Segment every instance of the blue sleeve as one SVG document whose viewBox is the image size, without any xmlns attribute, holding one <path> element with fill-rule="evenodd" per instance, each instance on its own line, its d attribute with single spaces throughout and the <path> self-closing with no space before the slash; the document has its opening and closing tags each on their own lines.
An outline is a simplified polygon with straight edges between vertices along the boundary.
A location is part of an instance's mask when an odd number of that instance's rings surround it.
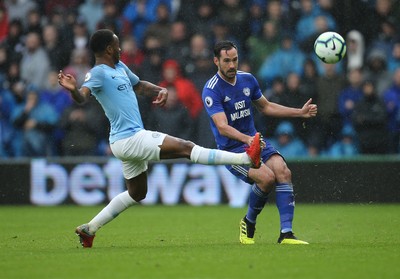
<svg viewBox="0 0 400 279">
<path fill-rule="evenodd" d="M 134 86 L 140 81 L 139 77 L 130 70 L 124 63 L 120 61 L 120 65 L 124 68 L 127 75 L 132 85 L 133 86 Z"/>
<path fill-rule="evenodd" d="M 104 71 L 99 67 L 94 67 L 91 71 L 86 74 L 84 82 L 82 86 L 82 87 L 86 87 L 89 88 L 92 93 L 97 91 L 97 89 L 101 88 L 103 85 L 104 75 Z"/>
<path fill-rule="evenodd" d="M 203 89 L 202 97 L 205 109 L 210 117 L 217 113 L 222 112 L 224 112 L 224 107 L 223 109 L 222 103 L 220 99 L 216 93 L 214 91 L 207 88 Z"/>
<path fill-rule="evenodd" d="M 261 88 L 260 90 L 259 84 L 256 78 L 252 75 L 251 76 L 253 80 L 254 85 L 253 92 L 254 92 L 251 99 L 253 100 L 251 101 L 255 101 L 261 98 L 263 94 L 262 93 Z"/>
</svg>

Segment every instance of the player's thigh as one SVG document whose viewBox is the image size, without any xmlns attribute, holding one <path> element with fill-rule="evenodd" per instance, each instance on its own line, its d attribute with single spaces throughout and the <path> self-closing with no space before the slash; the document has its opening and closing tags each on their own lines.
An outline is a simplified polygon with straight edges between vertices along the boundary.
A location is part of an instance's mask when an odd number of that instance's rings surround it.
<svg viewBox="0 0 400 279">
<path fill-rule="evenodd" d="M 166 134 L 158 132 L 142 130 L 132 136 L 128 138 L 122 139 L 115 142 L 110 145 L 114 156 L 123 161 L 156 161 L 160 160 L 160 148 L 166 136 Z"/>
<path fill-rule="evenodd" d="M 278 154 L 274 154 L 265 162 L 266 166 L 270 169 L 271 169 L 275 176 L 277 182 L 287 182 L 291 181 L 291 172 L 282 156 Z"/>
<path fill-rule="evenodd" d="M 193 148 L 195 144 L 193 142 L 179 138 L 168 135 L 167 135 L 164 140 L 161 146 L 160 147 L 160 159 L 164 159 L 185 158 L 190 158 L 190 155 Z"/>
<path fill-rule="evenodd" d="M 263 163 L 259 169 L 250 168 L 248 174 L 249 178 L 257 184 L 262 190 L 267 191 L 271 190 L 270 188 L 274 186 L 275 184 L 275 180 L 276 180 L 274 172 L 267 166 Z"/>
</svg>

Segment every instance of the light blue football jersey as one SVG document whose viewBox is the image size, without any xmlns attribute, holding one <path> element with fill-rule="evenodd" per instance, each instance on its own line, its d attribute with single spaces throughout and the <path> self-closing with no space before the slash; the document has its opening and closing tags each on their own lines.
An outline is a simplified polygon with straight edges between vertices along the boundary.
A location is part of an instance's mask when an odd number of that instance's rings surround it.
<svg viewBox="0 0 400 279">
<path fill-rule="evenodd" d="M 233 85 L 222 79 L 217 72 L 211 79 L 207 81 L 203 89 L 202 96 L 204 106 L 210 118 L 215 114 L 220 112 L 224 112 L 228 120 L 228 124 L 241 132 L 250 136 L 254 136 L 256 132 L 253 116 L 253 111 L 252 102 L 262 97 L 262 93 L 260 89 L 257 81 L 253 75 L 249 73 L 238 71 L 236 78 L 236 83 Z M 210 119 L 211 127 L 213 133 L 215 137 L 218 148 L 225 150 L 238 151 L 243 149 L 244 144 L 240 142 L 225 137 L 220 134 L 212 119 Z"/>
<path fill-rule="evenodd" d="M 114 143 L 115 141 L 129 137 L 133 135 L 144 128 L 142 119 L 140 113 L 137 98 L 132 86 L 136 85 L 140 80 L 124 63 L 120 62 L 115 65 L 115 69 L 104 64 L 96 65 L 86 76 L 82 87 L 86 87 L 90 89 L 91 93 L 101 105 L 110 123 L 110 132 L 109 139 L 110 143 Z"/>
</svg>

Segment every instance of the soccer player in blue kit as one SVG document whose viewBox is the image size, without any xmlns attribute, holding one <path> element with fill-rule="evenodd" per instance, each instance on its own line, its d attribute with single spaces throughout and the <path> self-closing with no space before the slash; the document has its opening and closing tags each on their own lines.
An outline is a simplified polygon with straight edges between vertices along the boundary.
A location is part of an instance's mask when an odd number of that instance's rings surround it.
<svg viewBox="0 0 400 279">
<path fill-rule="evenodd" d="M 195 163 L 210 165 L 218 165 L 233 164 L 260 167 L 261 145 L 261 140 L 258 135 L 248 141 L 249 145 L 245 152 L 238 153 L 204 148 L 189 141 L 170 136 L 160 132 L 150 131 L 144 129 L 137 101 L 136 94 L 142 94 L 154 98 L 153 105 L 164 106 L 168 95 L 167 89 L 155 85 L 149 82 L 141 80 L 123 63 L 119 60 L 121 51 L 118 38 L 112 31 L 105 29 L 99 29 L 90 38 L 90 47 L 95 56 L 95 65 L 86 76 L 83 86 L 78 90 L 75 78 L 70 74 L 65 75 L 61 70 L 58 76 L 60 85 L 69 90 L 75 102 L 82 103 L 88 100 L 93 95 L 101 105 L 110 123 L 110 131 L 109 140 L 111 149 L 114 155 L 122 161 L 124 178 L 126 182 L 127 190 L 114 197 L 107 206 L 102 209 L 90 222 L 77 227 L 75 232 L 79 237 L 81 245 L 88 248 L 92 247 L 95 234 L 100 228 L 115 218 L 122 212 L 136 202 L 143 200 L 147 193 L 147 177 L 148 161 L 158 161 L 162 159 L 186 158 Z"/>
<path fill-rule="evenodd" d="M 218 148 L 224 150 L 235 152 L 243 152 L 244 148 L 251 142 L 256 132 L 253 117 L 252 104 L 263 114 L 274 117 L 300 117 L 307 118 L 317 116 L 317 106 L 311 103 L 311 99 L 306 102 L 302 108 L 290 108 L 269 101 L 263 96 L 256 78 L 250 73 L 238 71 L 238 53 L 236 45 L 229 41 L 220 41 L 214 47 L 214 62 L 218 69 L 217 73 L 207 81 L 203 89 L 202 98 L 210 119 L 211 126 Z M 250 192 L 247 215 L 240 221 L 240 230 L 239 241 L 244 244 L 254 244 L 254 237 L 256 220 L 267 201 L 269 193 L 275 188 L 276 196 L 276 203 L 280 216 L 280 234 L 277 243 L 284 244 L 308 244 L 307 242 L 297 239 L 293 234 L 292 225 L 295 204 L 290 170 L 281 154 L 266 140 L 262 155 L 262 166 L 257 169 L 246 166 L 232 165 L 226 166 L 230 172 L 247 183 L 253 185 Z"/>
</svg>

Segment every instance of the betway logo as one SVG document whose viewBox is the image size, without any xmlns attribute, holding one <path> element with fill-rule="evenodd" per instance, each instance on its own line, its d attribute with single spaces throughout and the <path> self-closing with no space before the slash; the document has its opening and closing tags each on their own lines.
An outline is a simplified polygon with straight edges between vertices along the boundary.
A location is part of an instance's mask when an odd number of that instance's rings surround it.
<svg viewBox="0 0 400 279">
<path fill-rule="evenodd" d="M 178 163 L 169 165 L 162 163 L 153 164 L 148 176 L 148 194 L 142 204 L 154 204 L 158 203 L 172 205 L 182 202 L 192 205 L 213 205 L 220 204 L 227 200 L 231 207 L 242 207 L 246 205 L 250 189 L 249 185 L 239 180 L 227 171 L 224 166 L 208 166 Z M 32 203 L 38 205 L 56 205 L 71 201 L 80 205 L 94 205 L 107 202 L 120 193 L 126 190 L 120 161 L 116 159 L 109 159 L 103 166 L 93 163 L 76 164 L 70 172 L 61 164 L 48 163 L 45 159 L 32 160 L 31 167 L 31 185 L 30 198 Z"/>
</svg>

